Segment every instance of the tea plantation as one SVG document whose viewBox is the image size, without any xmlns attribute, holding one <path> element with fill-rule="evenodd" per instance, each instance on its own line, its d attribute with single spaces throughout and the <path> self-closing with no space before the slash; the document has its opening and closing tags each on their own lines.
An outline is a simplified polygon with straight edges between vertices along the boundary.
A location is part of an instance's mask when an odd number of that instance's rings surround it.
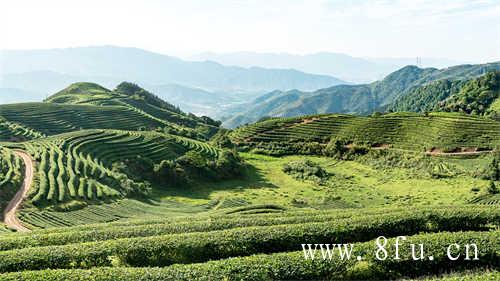
<svg viewBox="0 0 500 281">
<path fill-rule="evenodd" d="M 0 280 L 388 280 L 495 280 L 500 278 L 500 190 L 500 121 L 451 113 L 400 113 L 378 114 L 369 117 L 333 114 L 288 118 L 274 118 L 228 131 L 219 128 L 220 122 L 186 113 L 134 84 L 124 82 L 111 91 L 94 83 L 76 83 L 48 98 L 46 102 L 0 105 L 0 202 L 4 210 L 9 202 L 21 202 L 16 216 L 29 232 L 11 232 L 9 224 L 0 226 Z M 323 261 L 319 246 L 314 259 L 306 258 L 301 244 L 333 244 L 353 243 L 352 255 L 347 259 L 335 251 Z M 476 244 L 477 259 L 466 259 L 466 247 L 453 248 L 452 255 L 461 257 L 451 261 L 447 254 L 448 244 Z M 12 199 L 23 185 L 23 179 L 31 170 L 34 176 L 25 198 Z M 387 237 L 388 259 L 378 259 L 376 242 L 379 236 Z M 415 261 L 410 243 L 424 245 L 425 256 Z M 398 236 L 406 236 L 397 253 L 394 244 Z M 31 161 L 18 158 L 19 150 L 28 153 Z"/>
<path fill-rule="evenodd" d="M 463 206 L 452 208 L 435 208 L 419 211 L 403 209 L 378 209 L 354 211 L 289 211 L 281 214 L 223 215 L 217 214 L 192 218 L 188 223 L 183 218 L 134 221 L 124 225 L 114 223 L 81 228 L 75 227 L 36 231 L 23 235 L 7 235 L 0 238 L 2 249 L 0 253 L 0 277 L 5 280 L 33 279 L 38 280 L 62 280 L 66 278 L 80 280 L 92 276 L 93 280 L 128 280 L 132 278 L 140 280 L 207 280 L 220 277 L 232 280 L 267 280 L 279 278 L 296 279 L 308 279 L 323 278 L 342 280 L 346 278 L 380 278 L 419 277 L 424 271 L 426 275 L 440 273 L 443 266 L 453 271 L 486 267 L 493 268 L 499 266 L 498 231 L 494 230 L 500 221 L 500 215 L 496 208 Z M 425 243 L 427 254 L 434 257 L 432 262 L 417 261 L 413 266 L 408 250 L 401 250 L 399 260 L 377 260 L 374 256 L 375 245 L 373 240 L 381 233 L 390 236 L 407 235 L 410 243 Z M 300 243 L 330 243 L 339 239 L 355 244 L 355 254 L 363 255 L 363 261 L 333 259 L 329 261 L 305 260 L 300 247 Z M 452 263 L 445 257 L 447 243 L 476 243 L 480 250 L 479 261 L 469 262 L 463 260 Z"/>
<path fill-rule="evenodd" d="M 241 145 L 256 149 L 275 150 L 277 154 L 294 154 L 304 149 L 304 144 L 327 144 L 332 138 L 341 140 L 346 144 L 366 145 L 372 147 L 387 147 L 415 151 L 424 151 L 434 149 L 454 151 L 463 148 L 471 148 L 477 150 L 491 150 L 500 144 L 500 122 L 489 119 L 468 116 L 455 113 L 430 113 L 426 115 L 411 113 L 394 113 L 372 117 L 331 114 L 291 118 L 274 118 L 237 129 L 230 135 L 233 141 Z"/>
<path fill-rule="evenodd" d="M 37 183 L 32 190 L 34 195 L 33 203 L 37 204 L 45 201 L 54 202 L 62 202 L 73 199 L 85 199 L 89 200 L 111 198 L 131 192 L 138 192 L 138 190 L 120 190 L 121 182 L 117 179 L 121 177 L 128 178 L 125 174 L 113 170 L 113 164 L 122 161 L 139 157 L 147 158 L 158 164 L 162 160 L 174 159 L 190 150 L 200 151 L 208 156 L 213 157 L 217 155 L 217 150 L 204 143 L 176 136 L 152 132 L 133 132 L 108 130 L 84 131 L 75 132 L 23 143 L 25 150 L 31 153 L 35 160 L 39 162 L 37 178 Z"/>
</svg>

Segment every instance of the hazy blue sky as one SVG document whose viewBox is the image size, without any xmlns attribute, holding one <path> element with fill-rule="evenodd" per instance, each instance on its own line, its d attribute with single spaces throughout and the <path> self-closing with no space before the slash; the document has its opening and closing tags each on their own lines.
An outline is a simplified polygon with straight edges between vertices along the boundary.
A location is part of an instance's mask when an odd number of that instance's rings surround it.
<svg viewBox="0 0 500 281">
<path fill-rule="evenodd" d="M 115 0 L 12 0 L 0 2 L 0 49 L 26 49 L 100 45 L 134 46 L 167 54 L 185 56 L 203 51 L 223 52 L 246 51 L 266 52 L 311 53 L 321 51 L 339 52 L 357 56 L 386 57 L 438 57 L 477 62 L 500 60 L 500 0 L 400 0 L 373 1 L 281 0 L 244 1 L 236 0 L 195 0 L 171 1 L 149 0 L 143 1 Z"/>
</svg>

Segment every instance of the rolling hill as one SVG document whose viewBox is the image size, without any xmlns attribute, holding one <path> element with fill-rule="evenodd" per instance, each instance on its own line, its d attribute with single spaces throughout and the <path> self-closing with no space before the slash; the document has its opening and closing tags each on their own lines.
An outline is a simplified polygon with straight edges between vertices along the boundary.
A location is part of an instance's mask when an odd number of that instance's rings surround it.
<svg viewBox="0 0 500 281">
<path fill-rule="evenodd" d="M 329 114 L 270 119 L 233 130 L 219 129 L 220 122 L 186 113 L 135 84 L 123 82 L 111 90 L 94 83 L 75 83 L 47 98 L 44 102 L 0 105 L 0 205 L 14 205 L 0 229 L 0 280 L 217 280 L 336 279 L 340 280 L 422 278 L 486 280 L 497 278 L 500 194 L 496 187 L 500 178 L 500 120 L 454 112 L 374 114 L 370 117 L 341 114 Z M 377 100 L 391 101 L 391 95 L 433 75 L 434 70 L 407 69 L 381 84 L 358 87 L 358 96 L 364 91 L 381 93 Z M 399 259 L 380 260 L 372 250 L 381 234 L 393 245 L 397 236 L 405 235 L 405 243 L 426 244 L 426 252 L 432 259 L 415 262 L 407 246 L 401 248 Z M 305 259 L 301 243 L 332 243 L 337 241 L 354 244 L 354 258 L 344 259 L 335 252 L 333 260 Z M 451 263 L 445 254 L 447 245 L 477 243 L 479 261 L 458 260 Z M 489 111 L 499 105 L 483 93 L 493 88 L 482 76 L 469 84 L 471 97 L 487 97 Z M 457 95 L 452 104 L 459 104 L 467 96 Z M 443 269 L 454 272 L 451 277 L 441 276 Z M 289 95 L 301 97 L 302 91 L 291 91 Z M 286 107 L 289 101 L 284 99 L 280 105 Z"/>
<path fill-rule="evenodd" d="M 446 79 L 451 81 L 469 79 L 483 75 L 490 71 L 500 70 L 500 63 L 490 63 L 478 65 L 461 65 L 442 69 L 428 68 L 422 69 L 415 66 L 408 66 L 392 73 L 382 80 L 370 84 L 352 85 L 340 85 L 318 90 L 314 92 L 288 91 L 289 92 L 276 91 L 261 97 L 231 112 L 234 116 L 229 116 L 224 119 L 224 126 L 229 127 L 235 127 L 245 123 L 254 122 L 264 117 L 288 117 L 313 114 L 328 113 L 368 114 L 374 111 L 381 110 L 394 102 L 399 98 L 407 95 L 418 88 L 433 82 Z M 244 112 L 238 114 L 238 110 Z"/>
<path fill-rule="evenodd" d="M 204 210 L 206 206 L 182 208 L 182 204 L 154 204 L 148 203 L 152 197 L 151 192 L 158 192 L 167 186 L 183 186 L 192 181 L 211 181 L 232 177 L 238 173 L 239 161 L 234 154 L 198 140 L 207 140 L 219 130 L 220 123 L 208 118 L 185 113 L 135 84 L 126 82 L 120 83 L 113 91 L 94 83 L 82 82 L 73 84 L 49 97 L 43 102 L 0 105 L 0 146 L 7 162 L 2 162 L 2 186 L 9 187 L 19 184 L 20 164 L 13 154 L 13 149 L 21 149 L 29 154 L 34 164 L 34 182 L 30 189 L 21 216 L 34 227 L 68 225 L 67 220 L 50 212 L 77 210 L 85 214 L 77 215 L 80 223 L 102 222 L 137 215 L 198 211 Z M 110 206 L 104 215 L 95 214 L 98 205 Z M 12 193 L 6 191 L 0 194 L 11 197 Z M 115 212 L 110 211 L 117 205 Z"/>
<path fill-rule="evenodd" d="M 125 82 L 118 85 L 116 89 L 112 91 L 93 83 L 76 83 L 49 97 L 44 103 L 25 103 L 0 105 L 1 128 L 0 135 L 0 140 L 30 139 L 37 136 L 58 134 L 83 129 L 111 129 L 134 130 L 149 130 L 160 129 L 176 134 L 189 136 L 197 138 L 208 138 L 218 130 L 219 123 L 207 117 L 198 117 L 194 115 L 184 113 L 177 108 L 134 84 Z"/>
<path fill-rule="evenodd" d="M 365 145 L 369 147 L 391 148 L 422 152 L 441 151 L 469 151 L 492 150 L 500 145 L 500 122 L 484 118 L 473 117 L 452 113 L 430 113 L 426 115 L 407 113 L 393 113 L 376 117 L 367 117 L 347 115 L 328 114 L 286 118 L 275 118 L 239 128 L 231 133 L 231 137 L 236 144 L 274 154 L 291 154 L 302 153 L 321 154 L 324 147 L 332 139 L 337 139 L 346 145 Z"/>
</svg>

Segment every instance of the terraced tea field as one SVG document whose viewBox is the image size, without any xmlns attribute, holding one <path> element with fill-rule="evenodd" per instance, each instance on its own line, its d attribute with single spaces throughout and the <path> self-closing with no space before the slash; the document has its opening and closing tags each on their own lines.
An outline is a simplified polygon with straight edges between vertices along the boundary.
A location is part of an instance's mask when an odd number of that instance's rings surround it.
<svg viewBox="0 0 500 281">
<path fill-rule="evenodd" d="M 0 105 L 1 116 L 10 121 L 22 124 L 27 127 L 35 131 L 48 135 L 53 135 L 83 129 L 138 129 L 142 127 L 152 129 L 164 126 L 162 123 L 142 115 L 132 109 L 126 107 L 114 106 L 101 107 L 82 105 L 66 105 L 39 103 L 26 103 L 28 104 Z"/>
<path fill-rule="evenodd" d="M 41 133 L 29 128 L 27 128 L 20 124 L 8 121 L 0 117 L 0 141 L 19 141 L 32 139 L 37 138 L 44 137 L 44 134 Z"/>
<path fill-rule="evenodd" d="M 120 199 L 124 196 L 119 194 L 114 197 L 99 197 L 98 189 L 91 189 L 92 196 L 87 198 L 85 192 L 88 188 L 76 186 L 76 196 L 72 198 L 69 185 L 64 185 L 66 196 L 60 203 L 74 205 L 74 200 L 89 201 L 89 205 L 71 209 L 51 208 L 40 210 L 27 207 L 20 212 L 20 218 L 30 228 L 43 228 L 123 220 L 144 216 L 157 217 L 190 214 L 202 214 L 208 212 L 224 212 L 230 208 L 239 207 L 242 211 L 249 207 L 248 212 L 280 212 L 283 208 L 300 209 L 370 208 L 385 206 L 413 206 L 419 208 L 431 205 L 460 205 L 468 203 L 487 204 L 494 199 L 490 196 L 478 196 L 487 190 L 488 181 L 472 177 L 473 171 L 484 168 L 489 161 L 487 156 L 476 160 L 455 160 L 447 165 L 457 173 L 455 177 L 442 179 L 434 178 L 428 173 L 415 174 L 414 169 L 377 167 L 370 164 L 357 161 L 333 161 L 329 157 L 306 157 L 325 168 L 332 176 L 327 186 L 318 185 L 313 182 L 297 180 L 283 172 L 282 167 L 286 163 L 302 159 L 306 156 L 272 157 L 245 153 L 241 155 L 249 167 L 245 178 L 213 182 L 197 182 L 181 188 L 155 189 L 149 200 L 145 202 L 129 199 Z M 89 163 L 104 163 L 95 167 L 96 171 L 102 169 L 109 173 L 109 164 L 126 158 L 128 150 L 122 151 L 115 144 L 111 149 L 116 149 L 112 161 L 107 154 L 98 154 L 102 149 L 87 150 L 83 144 L 79 149 L 91 155 L 90 159 L 100 159 Z M 196 141 L 175 137 L 181 143 L 180 152 L 184 146 L 213 154 L 215 149 Z M 99 134 L 99 147 L 107 147 L 105 136 L 120 136 L 124 139 L 130 137 L 126 132 L 116 132 L 120 134 Z M 99 176 L 74 174 L 85 182 L 89 181 L 104 182 Z M 35 181 L 32 195 L 33 200 L 42 200 L 36 197 L 39 183 Z M 448 160 L 435 158 L 436 165 L 444 165 Z M 32 141 L 25 145 L 32 146 L 40 141 Z M 36 149 L 32 148 L 33 154 L 37 158 Z M 88 132 L 82 136 L 92 138 Z M 116 202 L 106 202 L 106 198 L 111 199 Z M 77 192 L 82 189 L 83 198 Z M 48 204 L 45 199 L 38 203 Z M 87 157 L 80 157 L 83 161 L 87 161 Z M 42 174 L 49 179 L 48 172 Z M 111 138 L 109 143 L 116 143 Z M 92 139 L 90 143 L 98 143 Z M 473 188 L 479 189 L 472 193 Z M 92 170 L 87 168 L 80 171 Z M 57 179 L 58 174 L 52 176 Z"/>
<path fill-rule="evenodd" d="M 186 223 L 186 217 L 146 219 L 79 227 L 65 227 L 34 231 L 30 234 L 0 236 L 0 279 L 5 280 L 61 280 L 91 276 L 95 280 L 197 280 L 225 278 L 229 280 L 312 279 L 327 277 L 334 280 L 369 278 L 417 277 L 439 273 L 443 265 L 452 270 L 495 268 L 498 260 L 498 231 L 493 229 L 500 223 L 500 214 L 496 208 L 463 206 L 465 207 L 440 207 L 415 210 L 400 208 L 371 209 L 351 211 L 338 210 L 324 211 L 286 211 L 279 214 L 217 214 L 193 217 Z M 404 243 L 422 243 L 426 246 L 426 256 L 433 255 L 433 263 L 421 262 L 415 267 L 406 266 L 411 260 L 410 252 L 405 248 L 401 248 L 399 260 L 375 260 L 374 239 L 382 232 L 388 236 L 405 235 L 409 238 Z M 360 255 L 364 258 L 361 263 L 354 258 L 341 260 L 335 253 L 332 260 L 305 260 L 300 243 L 329 243 L 339 238 L 354 245 L 353 256 Z M 481 250 L 478 254 L 480 261 L 466 263 L 462 260 L 451 264 L 444 254 L 447 243 L 458 243 L 463 244 L 475 242 Z M 485 272 L 483 276 L 495 276 L 495 272 Z"/>
<path fill-rule="evenodd" d="M 165 130 L 178 135 L 189 135 L 195 138 L 205 139 L 218 131 L 218 124 L 208 124 L 206 120 L 195 116 L 184 113 L 167 103 L 160 100 L 157 105 L 146 102 L 144 98 L 148 98 L 157 101 L 151 93 L 145 92 L 145 96 L 140 98 L 107 90 L 96 84 L 88 83 L 77 83 L 50 97 L 43 103 L 28 103 L 0 105 L 0 141 L 20 141 L 38 138 L 48 135 L 53 135 L 85 129 L 100 129 L 141 130 L 145 131 L 156 130 Z"/>
<path fill-rule="evenodd" d="M 121 106 L 129 108 L 137 112 L 146 117 L 179 130 L 193 129 L 199 127 L 210 134 L 215 133 L 218 125 L 213 124 L 202 118 L 184 113 L 171 104 L 160 99 L 153 94 L 132 83 L 123 82 L 113 91 L 107 89 L 97 84 L 91 83 L 75 83 L 46 99 L 47 103 L 82 105 L 113 106 Z"/>
<path fill-rule="evenodd" d="M 367 144 L 371 146 L 387 146 L 393 148 L 417 151 L 424 151 L 436 148 L 441 150 L 462 148 L 493 149 L 500 144 L 500 122 L 489 119 L 461 116 L 456 114 L 432 113 L 427 116 L 409 113 L 405 114 L 395 113 L 376 117 L 365 117 L 345 115 L 324 115 L 290 118 L 280 118 L 264 121 L 237 129 L 230 135 L 233 140 L 243 146 L 268 149 L 287 145 L 299 142 L 317 142 L 325 144 L 332 138 L 338 138 L 344 140 L 348 143 L 361 144 Z"/>
<path fill-rule="evenodd" d="M 113 169 L 113 164 L 138 157 L 150 159 L 156 164 L 163 160 L 174 159 L 191 150 L 199 151 L 210 157 L 215 157 L 219 151 L 207 144 L 197 141 L 181 137 L 152 132 L 142 132 L 107 130 L 84 130 L 27 142 L 22 144 L 25 150 L 29 152 L 38 163 L 36 171 L 36 182 L 29 193 L 34 205 L 41 205 L 57 202 L 65 202 L 76 199 L 91 200 L 99 200 L 110 199 L 125 196 L 134 190 L 127 191 L 120 187 L 127 176 Z"/>
<path fill-rule="evenodd" d="M 147 217 L 152 218 L 172 217 L 185 215 L 190 213 L 195 214 L 201 213 L 209 211 L 211 206 L 207 204 L 194 205 L 186 204 L 174 201 L 170 202 L 166 201 L 150 201 L 144 202 L 133 199 L 123 199 L 112 202 L 88 205 L 84 208 L 68 211 L 41 210 L 30 208 L 23 209 L 19 214 L 19 218 L 23 221 L 24 225 L 32 229 L 47 228 L 53 228 L 112 222 L 115 221 L 127 221 L 134 219 Z"/>
<path fill-rule="evenodd" d="M 500 145 L 500 122 L 454 114 L 433 113 L 428 115 L 399 113 L 373 117 L 341 115 L 324 115 L 268 120 L 240 128 L 227 134 L 222 130 L 210 142 L 205 140 L 219 130 L 218 123 L 210 119 L 186 114 L 134 84 L 122 83 L 113 92 L 93 83 L 76 83 L 43 102 L 0 106 L 0 203 L 17 202 L 20 206 L 17 216 L 29 233 L 10 233 L 11 224 L 0 225 L 0 280 L 328 280 L 419 279 L 424 278 L 486 280 L 499 279 L 500 212 L 497 185 L 498 157 L 493 150 Z M 353 249 L 349 258 L 341 258 L 341 253 L 333 252 L 330 259 L 308 259 L 301 244 L 352 243 Z M 377 257 L 376 239 L 382 235 L 388 238 L 388 256 L 395 256 L 394 245 L 398 235 L 407 236 L 396 258 L 381 259 Z M 446 256 L 447 245 L 477 244 L 479 260 L 466 260 L 463 246 L 454 252 L 462 257 L 453 262 Z M 341 140 L 340 151 L 364 148 L 363 152 L 349 158 L 323 153 L 332 143 L 330 139 Z M 32 170 L 34 177 L 25 200 L 11 198 Z M 415 261 L 408 243 L 425 244 L 425 258 Z M 25 168 L 14 149 L 28 153 L 32 159 Z M 461 152 L 452 156 L 447 152 Z"/>
</svg>

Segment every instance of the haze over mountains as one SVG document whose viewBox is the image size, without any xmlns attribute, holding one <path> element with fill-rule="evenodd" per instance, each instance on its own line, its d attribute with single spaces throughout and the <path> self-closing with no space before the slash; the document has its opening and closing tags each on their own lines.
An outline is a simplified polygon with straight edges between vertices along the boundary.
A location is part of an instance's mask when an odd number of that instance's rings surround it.
<svg viewBox="0 0 500 281">
<path fill-rule="evenodd" d="M 286 54 L 237 53 L 219 55 L 207 53 L 190 58 L 197 61 L 188 61 L 135 48 L 103 46 L 62 49 L 2 51 L 0 58 L 0 103 L 9 103 L 29 101 L 39 101 L 75 82 L 90 81 L 110 88 L 124 81 L 132 81 L 151 91 L 158 96 L 188 112 L 224 120 L 224 126 L 234 127 L 270 116 L 292 116 L 308 114 L 341 112 L 340 113 L 368 114 L 376 110 L 382 110 L 402 96 L 427 83 L 443 79 L 457 80 L 474 78 L 490 70 L 499 70 L 498 63 L 479 65 L 461 65 L 448 68 L 420 68 L 415 66 L 401 67 L 413 63 L 413 59 L 376 59 L 358 58 L 336 53 L 320 53 L 302 56 Z M 450 60 L 424 58 L 421 62 L 441 67 L 457 63 Z M 350 81 L 371 81 L 371 83 L 358 83 L 354 85 Z"/>
<path fill-rule="evenodd" d="M 139 49 L 107 46 L 101 47 L 91 47 L 60 49 L 3 51 L 1 63 L 2 71 L 2 88 L 15 88 L 23 90 L 37 90 L 41 92 L 54 92 L 70 82 L 90 80 L 110 86 L 117 82 L 126 80 L 148 85 L 181 84 L 185 86 L 200 88 L 211 91 L 256 92 L 278 89 L 295 89 L 312 90 L 345 82 L 335 78 L 324 75 L 314 75 L 291 69 L 267 69 L 259 67 L 246 68 L 222 65 L 214 62 L 191 62 Z"/>
<path fill-rule="evenodd" d="M 232 65 L 244 67 L 258 66 L 272 68 L 291 68 L 310 73 L 328 75 L 337 77 L 343 80 L 355 83 L 367 83 L 382 79 L 390 73 L 407 65 L 412 65 L 416 64 L 416 58 L 369 58 L 355 57 L 344 54 L 328 52 L 324 52 L 302 55 L 297 55 L 285 53 L 266 53 L 246 52 L 224 53 L 212 53 L 208 52 L 193 56 L 189 59 L 203 61 L 208 60 L 217 62 L 226 65 Z M 464 63 L 464 62 L 438 58 L 420 58 L 421 66 L 441 68 Z"/>
</svg>

